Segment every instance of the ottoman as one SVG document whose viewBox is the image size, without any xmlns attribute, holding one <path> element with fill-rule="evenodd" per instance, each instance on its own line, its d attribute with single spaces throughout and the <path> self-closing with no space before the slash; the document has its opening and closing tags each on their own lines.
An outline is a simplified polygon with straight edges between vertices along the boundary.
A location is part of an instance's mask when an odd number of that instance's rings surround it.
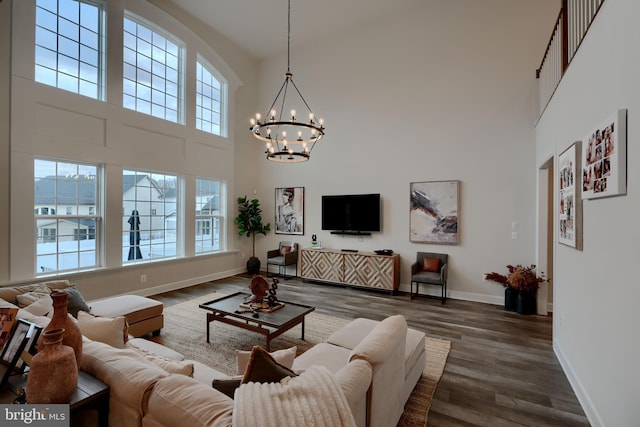
<svg viewBox="0 0 640 427">
<path fill-rule="evenodd" d="M 89 302 L 91 313 L 100 316 L 108 317 L 125 316 L 129 325 L 129 334 L 135 337 L 140 337 L 151 333 L 155 336 L 159 335 L 163 325 L 163 304 L 155 300 L 137 295 L 122 295 Z"/>
</svg>

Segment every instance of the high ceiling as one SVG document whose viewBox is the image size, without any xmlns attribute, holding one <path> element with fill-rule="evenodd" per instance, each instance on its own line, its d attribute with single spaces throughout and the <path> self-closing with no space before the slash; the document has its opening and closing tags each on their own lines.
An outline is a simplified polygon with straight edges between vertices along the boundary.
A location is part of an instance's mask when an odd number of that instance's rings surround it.
<svg viewBox="0 0 640 427">
<path fill-rule="evenodd" d="M 240 45 L 253 55 L 260 58 L 286 51 L 287 29 L 287 0 L 168 0 L 192 15 L 197 17 L 228 38 Z M 291 47 L 304 45 L 315 39 L 319 39 L 334 34 L 347 31 L 352 28 L 365 24 L 383 20 L 385 16 L 425 1 L 423 0 L 291 0 Z"/>
</svg>

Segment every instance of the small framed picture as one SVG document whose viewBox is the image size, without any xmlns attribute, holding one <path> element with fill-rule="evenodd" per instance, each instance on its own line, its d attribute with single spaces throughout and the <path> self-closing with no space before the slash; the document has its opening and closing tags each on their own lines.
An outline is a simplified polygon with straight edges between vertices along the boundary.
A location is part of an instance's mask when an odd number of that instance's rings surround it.
<svg viewBox="0 0 640 427">
<path fill-rule="evenodd" d="M 285 187 L 285 188 L 275 188 L 275 234 L 289 234 L 304 235 L 304 187 Z"/>
<path fill-rule="evenodd" d="M 24 321 L 25 320 L 19 319 L 20 322 L 28 323 L 30 327 L 26 337 L 28 339 L 22 352 L 21 353 L 22 357 L 17 360 L 14 372 L 20 373 L 24 372 L 26 366 L 29 360 L 25 360 L 25 353 L 28 353 L 28 358 L 30 359 L 31 356 L 35 355 L 36 351 L 36 345 L 41 334 L 43 329 L 42 327 L 36 324 Z"/>
<path fill-rule="evenodd" d="M 0 387 L 4 386 L 10 375 L 14 374 L 16 365 L 18 361 L 21 357 L 22 353 L 30 338 L 29 333 L 33 333 L 32 324 L 21 319 L 18 319 L 0 355 Z"/>
</svg>

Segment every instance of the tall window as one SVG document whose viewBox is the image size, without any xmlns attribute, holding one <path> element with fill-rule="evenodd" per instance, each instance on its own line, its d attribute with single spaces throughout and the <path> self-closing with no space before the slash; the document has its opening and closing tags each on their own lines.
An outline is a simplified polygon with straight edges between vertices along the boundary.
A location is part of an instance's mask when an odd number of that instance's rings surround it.
<svg viewBox="0 0 640 427">
<path fill-rule="evenodd" d="M 196 180 L 195 221 L 196 219 L 195 253 L 202 253 L 222 250 L 221 236 L 222 237 L 221 228 L 224 216 L 221 202 L 222 198 L 221 183 L 215 180 L 197 178 Z"/>
<path fill-rule="evenodd" d="M 123 107 L 177 123 L 182 123 L 181 112 L 181 47 L 174 37 L 151 28 L 151 24 L 143 24 L 141 18 L 135 18 L 130 14 L 124 18 L 123 93 Z"/>
<path fill-rule="evenodd" d="M 35 66 L 35 81 L 96 99 L 103 99 L 104 63 L 104 15 L 102 4 L 98 1 L 58 0 L 36 0 Z"/>
<path fill-rule="evenodd" d="M 126 170 L 123 173 L 123 205 L 124 213 L 122 221 L 123 234 L 122 239 L 122 257 L 123 263 L 131 263 L 173 257 L 177 255 L 177 228 L 178 214 L 177 207 L 178 193 L 177 188 L 178 180 L 176 176 L 142 171 Z"/>
<path fill-rule="evenodd" d="M 97 254 L 100 218 L 95 211 L 89 213 L 89 207 L 99 206 L 98 175 L 98 167 L 92 165 L 36 159 L 34 163 L 34 208 L 37 231 L 36 247 L 37 253 L 36 273 L 77 270 L 94 267 L 99 263 Z M 55 212 L 65 212 L 59 216 Z"/>
<path fill-rule="evenodd" d="M 225 97 L 226 87 L 221 78 L 217 77 L 212 66 L 211 66 L 199 56 L 196 65 L 196 128 L 202 131 L 221 136 L 226 136 L 224 123 Z"/>
</svg>

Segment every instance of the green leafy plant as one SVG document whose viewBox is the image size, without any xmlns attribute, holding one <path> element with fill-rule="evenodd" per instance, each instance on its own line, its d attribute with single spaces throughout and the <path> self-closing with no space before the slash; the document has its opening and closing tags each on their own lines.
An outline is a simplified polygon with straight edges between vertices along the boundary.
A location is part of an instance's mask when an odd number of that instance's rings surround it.
<svg viewBox="0 0 640 427">
<path fill-rule="evenodd" d="M 536 292 L 539 287 L 540 283 L 546 282 L 547 279 L 544 277 L 544 273 L 541 273 L 539 277 L 536 271 L 536 266 L 533 264 L 527 267 L 519 264 L 517 265 L 506 265 L 509 273 L 506 275 L 494 272 L 488 273 L 485 276 L 487 280 L 493 281 L 501 284 L 505 287 L 510 286 L 519 291 Z"/>
<path fill-rule="evenodd" d="M 235 222 L 238 227 L 239 235 L 245 235 L 252 238 L 252 257 L 255 258 L 255 236 L 258 234 L 266 235 L 271 230 L 270 223 L 263 224 L 261 207 L 258 199 L 253 199 L 249 200 L 246 196 L 237 198 L 238 208 L 238 214 L 235 219 Z"/>
</svg>

